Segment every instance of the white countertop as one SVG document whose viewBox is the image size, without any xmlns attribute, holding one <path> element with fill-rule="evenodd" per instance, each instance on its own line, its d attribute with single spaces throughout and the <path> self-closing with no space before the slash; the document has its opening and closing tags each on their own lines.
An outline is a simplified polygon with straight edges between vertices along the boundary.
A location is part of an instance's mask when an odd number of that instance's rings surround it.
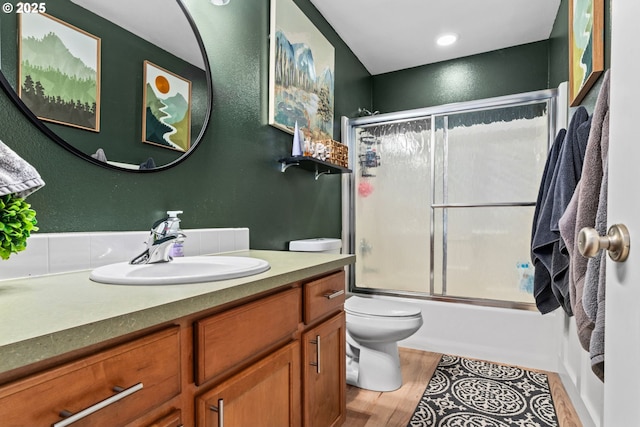
<svg viewBox="0 0 640 427">
<path fill-rule="evenodd" d="M 139 286 L 102 284 L 89 280 L 90 270 L 29 278 L 0 281 L 0 373 L 4 372 L 77 349 L 192 314 L 219 305 L 343 267 L 356 261 L 354 255 L 340 255 L 317 253 L 251 250 L 224 254 L 238 256 L 250 256 L 268 261 L 271 267 L 268 271 L 248 277 L 214 282 L 175 285 Z"/>
</svg>

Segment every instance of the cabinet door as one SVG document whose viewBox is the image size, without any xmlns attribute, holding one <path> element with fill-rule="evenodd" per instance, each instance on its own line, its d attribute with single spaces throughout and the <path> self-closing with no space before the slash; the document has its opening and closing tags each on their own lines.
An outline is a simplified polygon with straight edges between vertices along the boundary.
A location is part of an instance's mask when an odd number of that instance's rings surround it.
<svg viewBox="0 0 640 427">
<path fill-rule="evenodd" d="M 303 334 L 303 379 L 304 395 L 303 419 L 305 427 L 333 427 L 342 425 L 346 417 L 346 374 L 345 333 L 346 329 L 344 311 L 340 313 L 314 328 Z"/>
<path fill-rule="evenodd" d="M 169 414 L 151 423 L 146 425 L 146 427 L 183 427 L 182 419 L 181 410 L 174 410 Z"/>
<path fill-rule="evenodd" d="M 297 340 L 286 346 L 196 398 L 197 422 L 198 427 L 244 427 L 249 426 L 262 427 L 298 427 L 300 423 L 300 346 Z"/>
</svg>

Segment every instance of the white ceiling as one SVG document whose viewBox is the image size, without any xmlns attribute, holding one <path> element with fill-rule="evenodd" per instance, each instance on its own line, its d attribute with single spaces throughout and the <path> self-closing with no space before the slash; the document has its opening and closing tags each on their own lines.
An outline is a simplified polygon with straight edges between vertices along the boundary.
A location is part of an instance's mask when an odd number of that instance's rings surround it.
<svg viewBox="0 0 640 427">
<path fill-rule="evenodd" d="M 548 39 L 560 4 L 560 0 L 310 0 L 371 74 L 375 75 L 466 56 Z M 458 33 L 458 41 L 454 46 L 440 47 L 434 43 L 439 34 L 447 32 Z"/>
<path fill-rule="evenodd" d="M 523 44 L 548 39 L 560 4 L 560 0 L 310 0 L 372 75 L 379 74 Z M 184 46 L 197 46 L 195 39 L 175 0 L 164 0 L 160 8 L 157 0 L 71 0 L 76 3 L 115 22 L 132 32 L 156 42 L 169 51 L 197 65 L 201 65 L 202 58 L 197 48 L 185 50 Z M 459 39 L 455 45 L 447 47 L 438 47 L 435 42 L 438 35 L 446 32 L 458 33 Z M 151 19 L 148 14 L 164 11 Z M 182 25 L 176 25 L 179 16 Z"/>
<path fill-rule="evenodd" d="M 191 27 L 178 3 L 174 0 L 70 0 L 74 3 L 118 25 L 128 31 L 199 67 L 204 68 L 204 61 Z"/>
</svg>

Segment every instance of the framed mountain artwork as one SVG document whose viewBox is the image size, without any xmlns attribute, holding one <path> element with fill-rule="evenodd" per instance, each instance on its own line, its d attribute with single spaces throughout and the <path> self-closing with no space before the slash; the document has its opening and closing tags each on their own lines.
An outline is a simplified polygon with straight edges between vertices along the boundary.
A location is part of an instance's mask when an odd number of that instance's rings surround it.
<svg viewBox="0 0 640 427">
<path fill-rule="evenodd" d="M 269 124 L 292 134 L 297 123 L 304 136 L 312 140 L 333 139 L 334 105 L 335 55 L 334 48 L 292 0 L 271 0 L 269 89 Z"/>
<path fill-rule="evenodd" d="M 18 94 L 27 107 L 40 119 L 56 123 L 98 132 L 100 128 L 100 73 L 101 39 L 83 30 L 45 13 L 19 14 L 19 29 Z"/>
<path fill-rule="evenodd" d="M 185 152 L 190 149 L 191 109 L 191 82 L 148 61 L 144 61 L 144 80 L 145 84 L 144 91 L 142 125 L 143 123 L 143 142 L 174 150 Z"/>
</svg>

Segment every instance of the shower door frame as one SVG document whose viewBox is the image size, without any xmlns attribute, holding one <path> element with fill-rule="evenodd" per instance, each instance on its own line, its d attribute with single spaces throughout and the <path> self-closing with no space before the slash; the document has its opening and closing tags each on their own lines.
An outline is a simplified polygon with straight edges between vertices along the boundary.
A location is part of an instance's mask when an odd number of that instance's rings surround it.
<svg viewBox="0 0 640 427">
<path fill-rule="evenodd" d="M 348 265 L 347 274 L 347 285 L 349 293 L 356 293 L 395 296 L 487 306 L 530 310 L 535 311 L 537 306 L 533 303 L 446 295 L 447 231 L 447 209 L 481 207 L 518 207 L 535 206 L 535 202 L 493 203 L 445 203 L 435 203 L 435 154 L 436 118 L 441 117 L 445 122 L 444 133 L 448 132 L 446 124 L 449 115 L 502 108 L 528 105 L 547 101 L 548 135 L 547 153 L 556 135 L 558 110 L 558 89 L 547 89 L 536 91 L 477 100 L 361 117 L 355 118 L 342 117 L 341 122 L 343 141 L 349 148 L 349 167 L 354 173 L 342 175 L 342 239 L 346 244 L 347 253 L 357 254 L 355 230 L 355 197 L 356 145 L 356 127 L 367 127 L 419 119 L 431 120 L 430 139 L 431 161 L 430 168 L 431 180 L 430 213 L 429 226 L 430 232 L 429 289 L 422 292 L 360 287 L 356 287 L 355 264 Z M 443 257 L 442 286 L 443 294 L 435 294 L 435 209 L 443 209 Z M 445 134 L 445 150 L 447 143 Z"/>
</svg>

